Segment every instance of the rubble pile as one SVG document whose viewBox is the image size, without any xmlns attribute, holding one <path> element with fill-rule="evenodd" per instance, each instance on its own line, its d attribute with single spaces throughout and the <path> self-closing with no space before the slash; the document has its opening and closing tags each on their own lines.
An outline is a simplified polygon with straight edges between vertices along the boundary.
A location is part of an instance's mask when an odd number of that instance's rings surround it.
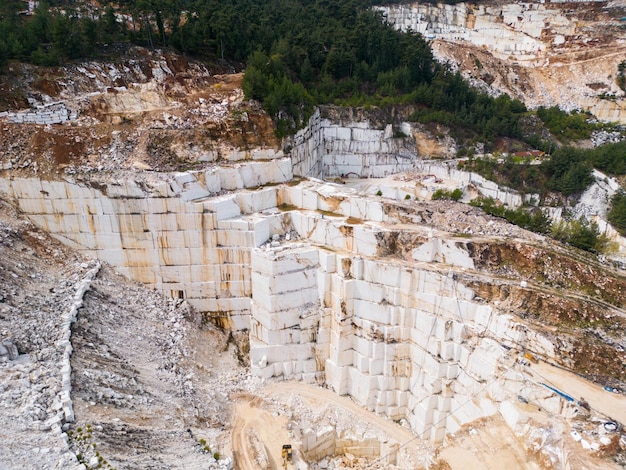
<svg viewBox="0 0 626 470">
<path fill-rule="evenodd" d="M 87 274 L 88 265 L 59 245 L 52 242 L 33 226 L 16 218 L 16 214 L 3 204 L 0 208 L 0 245 L 3 255 L 0 260 L 0 336 L 5 354 L 0 354 L 0 377 L 2 415 L 3 445 L 0 451 L 0 461 L 42 468 L 59 465 L 63 468 L 75 468 L 77 463 L 67 444 L 67 439 L 61 426 L 74 420 L 69 385 L 69 357 L 68 353 L 69 321 L 67 317 L 80 299 L 77 295 L 77 287 Z"/>
<path fill-rule="evenodd" d="M 254 159 L 248 149 L 271 149 L 274 154 L 279 148 L 271 120 L 261 109 L 259 104 L 244 101 L 241 86 L 242 74 L 215 75 L 199 62 L 191 61 L 175 55 L 132 48 L 117 62 L 72 64 L 51 71 L 26 65 L 13 72 L 31 108 L 22 110 L 9 109 L 0 113 L 0 137 L 11 144 L 0 149 L 0 169 L 31 175 L 39 173 L 66 174 L 71 175 L 107 171 L 172 170 L 200 162 L 215 162 L 219 160 Z M 25 125 L 35 125 L 34 139 L 23 131 Z"/>
<path fill-rule="evenodd" d="M 98 452 L 111 464 L 122 468 L 155 465 L 159 467 L 175 466 L 223 469 L 231 468 L 232 464 L 225 452 L 222 460 L 213 458 L 213 454 L 223 452 L 227 436 L 222 425 L 227 421 L 229 396 L 245 387 L 248 374 L 238 364 L 224 334 L 208 326 L 203 328 L 199 317 L 185 301 L 164 298 L 138 285 L 128 284 L 106 267 L 95 281 L 73 330 L 72 342 L 75 349 L 72 359 L 74 399 L 80 421 L 73 428 L 72 449 L 86 460 L 95 456 L 93 449 L 86 449 L 76 437 L 77 427 L 91 427 L 91 442 L 96 443 Z M 222 356 L 224 364 L 203 359 L 205 354 Z M 199 440 L 206 440 L 214 450 L 209 454 Z M 138 449 L 133 455 L 128 453 L 129 446 Z"/>
</svg>

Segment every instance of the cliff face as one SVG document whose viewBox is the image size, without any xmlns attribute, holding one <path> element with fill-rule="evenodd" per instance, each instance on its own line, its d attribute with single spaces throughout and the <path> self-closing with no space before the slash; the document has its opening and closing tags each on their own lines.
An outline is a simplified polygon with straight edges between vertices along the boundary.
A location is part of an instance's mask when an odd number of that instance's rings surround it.
<svg viewBox="0 0 626 470">
<path fill-rule="evenodd" d="M 60 383 L 71 377 L 75 388 L 65 388 L 56 412 L 53 393 L 44 397 L 51 410 L 18 423 L 24 433 L 35 419 L 60 434 L 88 419 L 102 424 L 96 432 L 118 464 L 125 462 L 124 437 L 130 431 L 137 447 L 143 424 L 152 429 L 174 429 L 155 451 L 167 453 L 182 438 L 190 466 L 205 455 L 192 435 L 199 430 L 230 448 L 229 401 L 246 401 L 235 392 L 256 393 L 261 380 L 294 380 L 325 385 L 339 395 L 350 395 L 363 408 L 394 420 L 404 420 L 417 437 L 436 443 L 480 419 L 505 421 L 501 429 L 530 443 L 530 435 L 547 433 L 535 408 L 548 411 L 563 426 L 571 426 L 576 415 L 592 416 L 575 424 L 591 449 L 619 456 L 621 435 L 617 430 L 598 435 L 596 420 L 606 404 L 622 411 L 622 396 L 592 401 L 593 415 L 577 399 L 582 389 L 576 384 L 564 396 L 545 386 L 528 361 L 539 359 L 615 387 L 624 387 L 625 274 L 460 203 L 428 201 L 436 188 L 461 187 L 465 198 L 482 193 L 518 206 L 523 198 L 476 176 L 420 160 L 424 131 L 403 122 L 402 112 L 390 121 L 372 112 L 328 108 L 320 111 L 286 149 L 280 150 L 269 119 L 255 104 L 243 101 L 238 76 L 214 76 L 198 64 L 150 54 L 137 64 L 95 64 L 63 69 L 67 79 L 41 86 L 41 78 L 28 81 L 24 92 L 30 100 L 68 110 L 47 123 L 49 107 L 30 109 L 28 118 L 9 108 L 0 128 L 5 145 L 0 150 L 0 197 L 36 226 L 87 258 L 96 258 L 172 300 L 159 302 L 135 289 L 119 290 L 106 264 L 72 332 L 62 331 L 76 347 L 73 366 L 88 378 L 81 381 L 66 363 L 71 350 L 64 342 L 63 363 L 53 363 Z M 415 450 L 402 450 L 401 443 L 359 431 L 353 421 L 348 433 L 320 418 L 313 424 L 293 395 L 276 416 L 289 414 L 293 433 L 289 436 L 302 450 L 302 462 L 348 452 L 372 459 L 361 466 L 372 469 L 372 460 L 385 458 L 389 468 L 417 468 Z M 223 353 L 235 348 L 251 376 L 246 382 L 235 365 L 228 384 L 218 383 L 231 361 L 219 368 L 208 364 L 224 360 L 215 348 L 205 350 L 193 312 L 229 331 L 229 340 L 213 331 Z M 6 262 L 0 274 L 12 282 L 0 283 L 2 312 L 16 312 L 24 306 L 13 274 L 25 277 L 24 268 Z M 27 329 L 8 315 L 0 317 L 3 334 L 14 328 L 18 350 L 36 355 L 38 345 L 19 329 Z M 233 456 L 276 445 L 274 436 L 243 434 L 243 444 L 232 441 Z M 542 456 L 564 465 L 576 465 L 576 458 L 541 447 Z M 78 464 L 79 444 L 70 442 L 61 455 L 67 464 Z M 123 366 L 124 347 L 141 378 L 138 385 Z M 7 238 L 0 261 L 16 256 Z M 557 445 L 573 442 L 568 433 L 557 431 Z M 167 388 L 156 380 L 160 369 L 167 369 Z M 89 351 L 100 341 L 111 350 Z M 180 394 L 168 410 L 167 394 Z M 598 469 L 608 462 L 587 456 Z M 133 301 L 118 300 L 124 291 L 132 294 Z M 530 445 L 519 452 L 535 459 Z M 353 175 L 386 178 L 358 181 Z M 227 459 L 215 466 L 227 469 L 233 462 Z M 140 410 L 127 419 L 126 409 Z M 144 301 L 152 313 L 142 315 Z M 191 348 L 200 358 L 190 360 Z"/>
<path fill-rule="evenodd" d="M 624 4 L 618 2 L 597 1 L 593 2 L 544 3 L 530 2 L 441 5 L 410 3 L 380 8 L 386 18 L 399 29 L 419 32 L 432 42 L 432 47 L 439 60 L 449 63 L 474 83 L 495 93 L 505 92 L 532 107 L 558 105 L 565 109 L 583 109 L 606 121 L 626 122 L 626 108 L 624 93 L 617 84 L 618 65 L 626 59 L 626 30 L 622 18 L 626 16 Z"/>
</svg>

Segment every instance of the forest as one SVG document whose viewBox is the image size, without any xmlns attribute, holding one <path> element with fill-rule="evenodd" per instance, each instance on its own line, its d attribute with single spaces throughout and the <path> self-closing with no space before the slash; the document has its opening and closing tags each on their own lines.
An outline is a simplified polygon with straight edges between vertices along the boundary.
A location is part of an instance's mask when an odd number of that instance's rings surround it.
<svg viewBox="0 0 626 470">
<path fill-rule="evenodd" d="M 40 3 L 31 16 L 23 14 L 25 2 L 17 0 L 6 0 L 0 7 L 0 65 L 9 60 L 20 60 L 42 65 L 57 65 L 66 61 L 89 58 L 105 52 L 110 44 L 136 44 L 148 47 L 168 47 L 212 63 L 227 63 L 246 70 L 244 90 L 248 98 L 257 98 L 277 121 L 279 134 L 286 135 L 302 125 L 315 104 L 330 103 L 354 106 L 381 106 L 400 103 L 413 105 L 416 109 L 412 119 L 422 122 L 437 121 L 460 129 L 478 139 L 487 140 L 500 135 L 519 137 L 518 118 L 526 109 L 521 102 L 502 97 L 495 100 L 470 88 L 462 78 L 434 60 L 428 44 L 421 35 L 400 33 L 384 22 L 380 14 L 370 8 L 375 2 L 368 0 L 283 0 L 276 2 L 245 0 L 120 0 L 117 10 L 110 5 L 100 12 L 89 9 L 87 4 L 59 0 Z"/>
</svg>

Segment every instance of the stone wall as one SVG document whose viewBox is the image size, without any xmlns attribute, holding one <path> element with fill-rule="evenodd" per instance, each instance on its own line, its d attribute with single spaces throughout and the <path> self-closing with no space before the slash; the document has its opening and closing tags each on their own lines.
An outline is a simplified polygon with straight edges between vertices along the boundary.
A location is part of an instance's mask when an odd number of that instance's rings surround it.
<svg viewBox="0 0 626 470">
<path fill-rule="evenodd" d="M 25 124 L 37 124 L 42 125 L 63 123 L 69 120 L 73 120 L 77 118 L 77 114 L 69 112 L 64 103 L 56 103 L 37 108 L 29 111 L 13 112 L 7 112 L 7 111 L 0 113 L 0 118 L 6 118 L 10 123 Z"/>
<path fill-rule="evenodd" d="M 408 123 L 401 125 L 402 137 L 397 137 L 391 124 L 385 125 L 383 129 L 375 129 L 368 120 L 362 121 L 337 121 L 324 118 L 318 108 L 309 121 L 308 126 L 298 132 L 290 144 L 294 175 L 319 178 L 346 177 L 379 178 L 412 169 L 417 158 L 416 147 L 410 137 L 412 134 Z"/>
<path fill-rule="evenodd" d="M 281 182 L 291 179 L 289 159 L 275 161 L 242 163 L 228 168 L 210 169 L 205 172 L 177 174 L 167 178 L 149 181 L 124 180 L 117 182 L 85 184 L 73 181 L 50 181 L 33 178 L 0 179 L 0 195 L 11 200 L 33 222 L 67 245 L 85 254 L 110 263 L 121 273 L 173 297 L 183 298 L 199 310 L 212 313 L 225 326 L 235 329 L 247 329 L 249 325 L 251 287 L 250 266 L 250 250 L 266 241 L 281 228 L 281 215 L 276 210 L 277 200 L 275 187 L 246 190 L 270 182 Z M 223 188 L 240 189 L 237 193 L 218 195 Z M 259 214 L 269 209 L 274 209 L 273 213 Z"/>
<path fill-rule="evenodd" d="M 576 24 L 558 11 L 550 8 L 543 4 L 531 3 L 514 3 L 499 5 L 472 5 L 468 3 L 460 3 L 452 5 L 414 3 L 410 4 L 376 7 L 389 21 L 402 31 L 412 30 L 420 33 L 428 39 L 441 39 L 455 41 L 466 41 L 476 45 L 486 47 L 504 59 L 513 56 L 518 60 L 533 60 L 546 48 L 541 39 L 547 24 L 554 35 L 553 42 L 556 45 L 564 43 L 566 37 L 576 33 Z"/>
</svg>

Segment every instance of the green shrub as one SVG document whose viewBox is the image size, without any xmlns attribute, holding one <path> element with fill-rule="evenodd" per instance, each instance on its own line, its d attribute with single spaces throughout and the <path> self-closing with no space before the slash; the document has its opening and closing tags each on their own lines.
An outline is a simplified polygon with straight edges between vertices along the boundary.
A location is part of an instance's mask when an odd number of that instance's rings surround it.
<svg viewBox="0 0 626 470">
<path fill-rule="evenodd" d="M 626 236 L 626 192 L 620 191 L 614 195 L 611 201 L 611 208 L 607 216 L 608 220 L 611 224 L 621 235 Z"/>
<path fill-rule="evenodd" d="M 434 192 L 432 196 L 432 200 L 447 200 L 458 201 L 462 198 L 463 194 L 463 189 L 457 188 L 451 191 L 444 189 L 438 189 Z"/>
<path fill-rule="evenodd" d="M 608 244 L 608 240 L 605 236 L 600 234 L 598 226 L 595 222 L 590 222 L 582 216 L 579 220 L 562 221 L 552 224 L 551 229 L 551 236 L 556 239 L 586 251 L 597 252 L 603 252 Z"/>
<path fill-rule="evenodd" d="M 540 107 L 537 110 L 537 115 L 544 123 L 548 128 L 552 134 L 558 138 L 568 140 L 578 140 L 590 138 L 592 131 L 599 127 L 597 124 L 589 122 L 590 113 L 576 112 L 568 113 L 555 106 L 550 108 Z"/>
<path fill-rule="evenodd" d="M 485 212 L 493 216 L 501 217 L 514 224 L 537 233 L 549 233 L 551 225 L 550 221 L 546 214 L 541 210 L 536 208 L 526 209 L 521 207 L 516 209 L 507 209 L 501 204 L 495 201 L 492 197 L 487 198 L 478 198 L 470 201 L 470 205 L 481 208 Z"/>
</svg>

